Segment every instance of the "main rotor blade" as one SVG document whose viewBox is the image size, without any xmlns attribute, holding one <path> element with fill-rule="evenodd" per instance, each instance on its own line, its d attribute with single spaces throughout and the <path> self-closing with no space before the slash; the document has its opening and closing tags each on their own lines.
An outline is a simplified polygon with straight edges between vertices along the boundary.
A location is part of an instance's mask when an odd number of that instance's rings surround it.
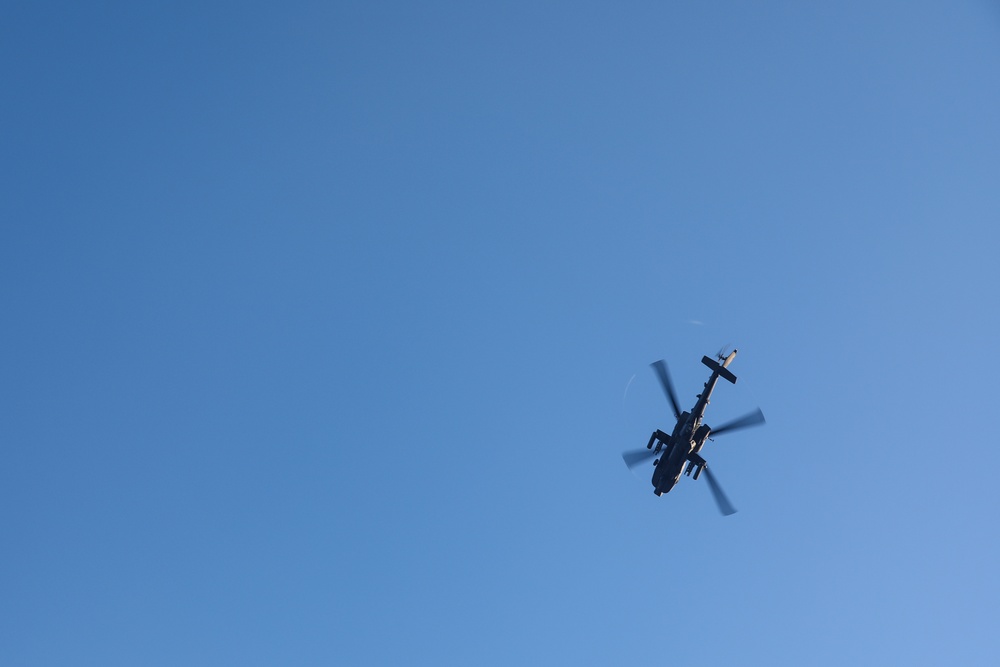
<svg viewBox="0 0 1000 667">
<path fill-rule="evenodd" d="M 656 454 L 655 450 L 643 448 L 624 452 L 623 451 L 622 457 L 628 467 L 631 469 L 643 463 L 652 459 Z"/>
<path fill-rule="evenodd" d="M 733 514 L 737 511 L 725 495 L 711 470 L 706 465 L 703 470 L 710 489 L 722 514 L 727 516 Z"/>
<path fill-rule="evenodd" d="M 665 361 L 660 360 L 651 364 L 656 373 L 666 395 L 670 402 L 675 418 L 679 419 L 681 412 Z"/>
<path fill-rule="evenodd" d="M 765 419 L 761 410 L 758 407 L 756 410 L 740 417 L 725 423 L 719 427 L 711 429 L 711 436 L 720 435 L 728 431 L 738 430 L 764 423 Z"/>
</svg>

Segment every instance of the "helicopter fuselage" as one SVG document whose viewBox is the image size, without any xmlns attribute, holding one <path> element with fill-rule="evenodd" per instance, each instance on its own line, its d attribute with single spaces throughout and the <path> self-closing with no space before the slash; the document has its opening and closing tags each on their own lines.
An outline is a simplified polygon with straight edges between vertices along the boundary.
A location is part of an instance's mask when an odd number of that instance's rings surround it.
<svg viewBox="0 0 1000 667">
<path fill-rule="evenodd" d="M 690 412 L 684 412 L 679 416 L 672 434 L 667 438 L 657 438 L 657 453 L 663 448 L 663 454 L 657 459 L 651 481 L 657 495 L 669 492 L 677 483 L 685 470 L 689 475 L 693 470 L 695 480 L 700 475 L 704 466 L 704 461 L 698 454 L 712 429 L 702 423 L 704 414 L 721 373 L 728 373 L 725 369 L 735 356 L 734 351 L 725 361 L 714 369 L 702 392 L 697 397 L 697 402 Z M 656 434 L 666 435 L 660 430 Z"/>
</svg>

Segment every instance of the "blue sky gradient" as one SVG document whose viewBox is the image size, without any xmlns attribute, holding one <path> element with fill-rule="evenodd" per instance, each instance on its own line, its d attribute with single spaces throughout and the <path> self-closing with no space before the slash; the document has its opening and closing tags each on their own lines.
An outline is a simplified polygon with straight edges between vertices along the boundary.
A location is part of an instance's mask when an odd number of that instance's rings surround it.
<svg viewBox="0 0 1000 667">
<path fill-rule="evenodd" d="M 995 435 L 1000 230 L 1000 5 L 966 2 L 466 3 L 11 3 L 0 12 L 1 151 L 0 242 L 0 383 L 1 663 L 13 665 L 425 664 L 994 665 L 1000 652 L 999 455 Z M 769 424 L 710 442 L 704 453 L 740 513 L 721 518 L 702 479 L 655 498 L 646 473 L 631 475 L 619 457 L 671 420 L 648 363 L 666 357 L 686 408 L 707 375 L 697 360 L 725 345 L 738 347 L 737 384 L 718 387 L 707 420 L 718 424 L 760 404 Z"/>
</svg>

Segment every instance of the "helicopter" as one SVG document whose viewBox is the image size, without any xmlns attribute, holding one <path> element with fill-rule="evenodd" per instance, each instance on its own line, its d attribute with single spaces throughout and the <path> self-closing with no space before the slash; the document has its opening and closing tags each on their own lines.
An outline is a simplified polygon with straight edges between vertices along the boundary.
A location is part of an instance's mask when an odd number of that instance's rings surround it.
<svg viewBox="0 0 1000 667">
<path fill-rule="evenodd" d="M 765 418 L 760 408 L 713 428 L 703 423 L 704 414 L 715 386 L 720 377 L 735 385 L 737 378 L 728 368 L 737 355 L 736 349 L 725 356 L 725 350 L 720 350 L 715 359 L 705 356 L 701 360 L 712 372 L 691 411 L 681 412 L 665 360 L 651 363 L 677 420 L 670 434 L 658 429 L 653 432 L 646 447 L 623 452 L 622 458 L 631 470 L 653 458 L 654 468 L 651 481 L 657 496 L 667 493 L 678 483 L 682 474 L 692 476 L 696 480 L 704 473 L 710 489 L 723 515 L 731 515 L 737 511 L 725 495 L 706 461 L 699 453 L 709 437 L 765 423 Z"/>
</svg>

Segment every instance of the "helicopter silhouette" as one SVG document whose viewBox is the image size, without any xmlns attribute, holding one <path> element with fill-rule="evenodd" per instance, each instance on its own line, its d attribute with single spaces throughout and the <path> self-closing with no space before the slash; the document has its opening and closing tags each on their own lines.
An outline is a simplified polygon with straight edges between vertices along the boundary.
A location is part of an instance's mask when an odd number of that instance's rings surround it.
<svg viewBox="0 0 1000 667">
<path fill-rule="evenodd" d="M 723 349 L 713 359 L 705 355 L 701 362 L 713 371 L 691 411 L 681 412 L 665 361 L 661 360 L 651 364 L 668 399 L 676 420 L 673 430 L 669 434 L 659 429 L 655 430 L 645 448 L 623 452 L 622 457 L 628 467 L 632 469 L 659 455 L 653 462 L 654 468 L 651 481 L 657 496 L 667 493 L 679 482 L 682 473 L 691 476 L 696 480 L 704 473 L 710 489 L 723 515 L 731 515 L 737 511 L 725 495 L 706 461 L 699 453 L 709 437 L 765 423 L 763 412 L 758 409 L 728 422 L 714 429 L 703 423 L 704 415 L 717 381 L 721 377 L 735 385 L 737 378 L 728 368 L 737 355 L 736 349 L 726 356 Z"/>
</svg>

